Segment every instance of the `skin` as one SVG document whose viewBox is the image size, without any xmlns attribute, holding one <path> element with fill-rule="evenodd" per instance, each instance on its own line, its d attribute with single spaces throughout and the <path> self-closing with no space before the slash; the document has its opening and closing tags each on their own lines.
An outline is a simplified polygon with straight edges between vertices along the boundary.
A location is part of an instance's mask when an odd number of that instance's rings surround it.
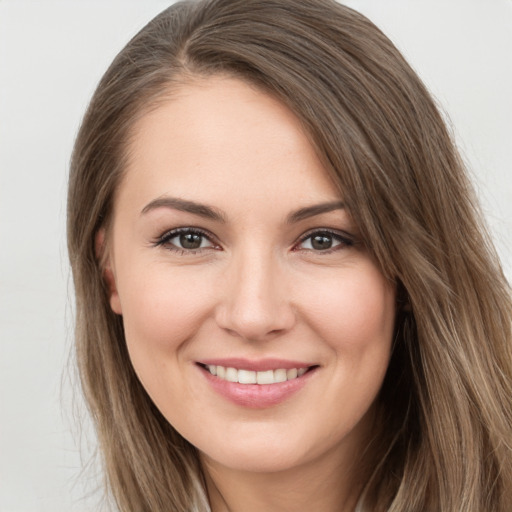
<svg viewBox="0 0 512 512">
<path fill-rule="evenodd" d="M 112 310 L 123 316 L 128 348 L 135 371 L 153 401 L 171 424 L 200 451 L 213 511 L 353 511 L 363 483 L 362 457 L 371 434 L 373 405 L 388 366 L 395 315 L 395 288 L 387 282 L 366 250 L 347 211 L 338 205 L 343 199 L 325 171 L 294 114 L 274 98 L 238 80 L 224 76 L 190 81 L 134 124 L 126 174 L 117 192 L 108 248 L 107 277 L 110 281 Z M 258 410 L 231 403 L 212 389 L 196 361 L 222 357 L 241 357 L 253 360 L 272 358 L 308 362 L 318 366 L 302 389 L 281 403 Z M 193 227 L 207 232 L 198 251 L 180 248 L 180 236 L 161 237 L 173 229 Z M 220 214 L 222 221 L 161 203 L 170 197 L 206 205 Z M 330 249 L 316 249 L 307 234 L 327 230 L 335 233 Z M 329 211 L 299 219 L 289 217 L 303 207 L 338 203 Z"/>
</svg>

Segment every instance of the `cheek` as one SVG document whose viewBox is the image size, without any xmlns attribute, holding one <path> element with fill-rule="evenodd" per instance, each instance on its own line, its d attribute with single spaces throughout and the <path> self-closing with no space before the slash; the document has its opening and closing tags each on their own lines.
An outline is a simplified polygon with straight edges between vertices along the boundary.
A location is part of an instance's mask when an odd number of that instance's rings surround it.
<svg viewBox="0 0 512 512">
<path fill-rule="evenodd" d="M 204 320 L 210 313 L 213 294 L 204 286 L 205 276 L 195 278 L 167 267 L 161 268 L 149 266 L 134 278 L 133 266 L 126 283 L 126 288 L 120 287 L 120 295 L 123 311 L 123 321 L 128 352 L 134 369 L 144 387 L 156 405 L 168 419 L 188 415 L 187 404 L 193 403 L 193 389 L 186 385 L 187 364 L 183 364 L 186 360 L 188 341 L 193 339 Z"/>
<path fill-rule="evenodd" d="M 344 271 L 340 271 L 338 275 L 322 281 L 317 278 L 317 283 L 323 285 L 313 293 L 309 292 L 307 306 L 307 321 L 311 330 L 316 332 L 329 351 L 327 368 L 328 376 L 323 392 L 324 411 L 328 411 L 322 421 L 325 422 L 323 441 L 327 447 L 331 439 L 340 439 L 347 435 L 365 416 L 379 392 L 389 364 L 395 318 L 395 290 L 382 276 L 372 264 Z"/>
<path fill-rule="evenodd" d="M 368 351 L 386 352 L 389 348 L 394 327 L 395 307 L 395 293 L 393 288 L 373 266 L 369 264 L 356 271 L 352 269 L 342 273 L 338 276 L 324 281 L 316 293 L 309 293 L 307 313 L 309 321 L 330 347 L 337 352 L 342 352 L 344 356 L 352 356 L 357 357 Z"/>
<path fill-rule="evenodd" d="M 175 352 L 188 339 L 192 337 L 204 318 L 209 315 L 213 302 L 213 295 L 210 288 L 204 285 L 208 280 L 203 276 L 186 272 L 180 272 L 168 267 L 155 266 L 155 268 L 140 272 L 136 278 L 130 277 L 124 281 L 127 287 L 123 288 L 121 278 L 120 296 L 122 307 L 126 338 L 132 354 L 143 351 L 149 356 L 157 357 L 163 352 Z"/>
</svg>

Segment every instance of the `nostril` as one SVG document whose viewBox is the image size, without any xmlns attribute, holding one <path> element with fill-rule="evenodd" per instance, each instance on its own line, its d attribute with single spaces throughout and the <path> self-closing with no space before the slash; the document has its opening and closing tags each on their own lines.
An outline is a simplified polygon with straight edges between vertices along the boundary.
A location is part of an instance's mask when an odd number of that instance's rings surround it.
<svg viewBox="0 0 512 512">
<path fill-rule="evenodd" d="M 277 304 L 275 300 L 265 300 L 260 297 L 236 296 L 227 297 L 225 302 L 219 304 L 215 316 L 218 326 L 231 335 L 249 341 L 259 341 L 274 338 L 290 330 L 295 323 L 296 316 L 290 305 L 284 300 Z"/>
</svg>

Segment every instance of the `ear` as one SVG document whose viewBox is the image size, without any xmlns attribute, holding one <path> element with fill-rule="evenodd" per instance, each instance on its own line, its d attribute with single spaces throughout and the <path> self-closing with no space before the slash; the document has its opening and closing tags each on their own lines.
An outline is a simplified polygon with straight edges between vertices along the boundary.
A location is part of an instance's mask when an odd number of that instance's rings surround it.
<svg viewBox="0 0 512 512">
<path fill-rule="evenodd" d="M 102 271 L 102 276 L 106 285 L 108 293 L 110 305 L 113 312 L 120 315 L 122 314 L 121 304 L 117 287 L 115 273 L 112 265 L 110 252 L 107 247 L 105 228 L 101 228 L 96 234 L 95 239 L 95 255 Z"/>
</svg>

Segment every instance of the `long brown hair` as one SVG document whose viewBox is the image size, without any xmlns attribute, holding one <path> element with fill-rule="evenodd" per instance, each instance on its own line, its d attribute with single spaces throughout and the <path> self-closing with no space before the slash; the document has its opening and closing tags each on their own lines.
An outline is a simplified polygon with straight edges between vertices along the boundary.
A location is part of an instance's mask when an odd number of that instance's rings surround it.
<svg viewBox="0 0 512 512">
<path fill-rule="evenodd" d="M 96 426 L 110 489 L 121 511 L 205 511 L 209 509 L 195 449 L 173 429 L 152 403 L 134 373 L 127 352 L 121 318 L 110 310 L 100 255 L 95 252 L 95 238 L 102 227 L 108 232 L 115 192 L 123 175 L 125 152 L 133 122 L 190 77 L 229 74 L 255 85 L 280 99 L 298 116 L 340 192 L 368 247 L 385 275 L 398 286 L 400 307 L 396 323 L 396 337 L 390 366 L 378 401 L 381 413 L 378 431 L 372 448 L 380 459 L 363 493 L 368 510 L 397 512 L 454 511 L 509 511 L 512 500 L 512 308 L 510 291 L 484 226 L 457 150 L 429 93 L 392 43 L 364 16 L 331 0 L 208 0 L 196 2 L 179 2 L 164 11 L 139 32 L 118 55 L 99 84 L 83 120 L 72 157 L 68 203 L 68 244 L 76 293 L 76 351 L 83 389 Z"/>
</svg>

